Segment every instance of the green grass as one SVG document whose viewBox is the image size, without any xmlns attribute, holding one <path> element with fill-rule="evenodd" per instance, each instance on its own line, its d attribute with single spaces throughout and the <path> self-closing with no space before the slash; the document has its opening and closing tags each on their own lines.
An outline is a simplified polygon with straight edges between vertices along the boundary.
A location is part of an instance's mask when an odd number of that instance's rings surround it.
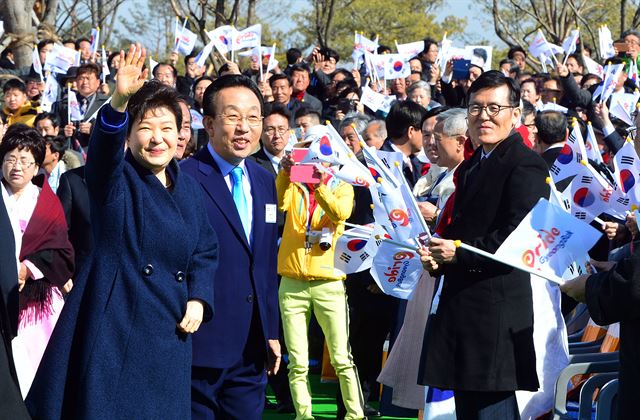
<svg viewBox="0 0 640 420">
<path fill-rule="evenodd" d="M 313 402 L 313 415 L 318 420 L 336 420 L 336 409 L 335 399 L 337 387 L 337 383 L 320 383 L 320 375 L 313 373 L 310 377 Z M 294 414 L 279 414 L 272 410 L 265 410 L 263 414 L 263 420 L 289 420 L 295 418 Z M 267 396 L 270 402 L 276 401 L 270 388 L 267 389 Z M 414 420 L 408 418 L 388 417 L 377 417 L 376 419 Z M 377 403 L 370 403 L 370 405 L 377 407 Z"/>
</svg>

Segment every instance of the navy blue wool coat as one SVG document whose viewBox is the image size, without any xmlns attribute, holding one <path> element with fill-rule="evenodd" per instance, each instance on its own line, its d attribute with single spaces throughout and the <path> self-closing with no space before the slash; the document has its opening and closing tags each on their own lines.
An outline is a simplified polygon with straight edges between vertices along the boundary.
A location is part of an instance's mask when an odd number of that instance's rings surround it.
<svg viewBox="0 0 640 420">
<path fill-rule="evenodd" d="M 137 164 L 131 154 L 123 152 L 128 117 L 106 105 L 100 113 L 91 138 L 86 176 L 90 197 L 95 249 L 90 262 L 84 265 L 59 319 L 27 399 L 28 408 L 34 419 L 190 419 L 190 384 L 192 353 L 191 336 L 177 332 L 176 325 L 182 320 L 188 299 L 199 299 L 205 302 L 205 321 L 212 316 L 214 278 L 217 266 L 218 240 L 206 217 L 199 185 L 172 162 L 167 169 L 173 183 L 173 191 L 167 190 L 151 172 Z"/>
</svg>

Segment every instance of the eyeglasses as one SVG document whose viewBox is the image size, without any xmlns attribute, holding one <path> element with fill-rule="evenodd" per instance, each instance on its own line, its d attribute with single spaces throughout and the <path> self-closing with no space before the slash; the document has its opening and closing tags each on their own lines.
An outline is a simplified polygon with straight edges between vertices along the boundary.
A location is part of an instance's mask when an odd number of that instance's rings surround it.
<svg viewBox="0 0 640 420">
<path fill-rule="evenodd" d="M 241 121 L 247 121 L 247 124 L 251 127 L 255 127 L 260 125 L 263 119 L 263 116 L 242 116 L 235 114 L 220 114 L 215 117 L 220 117 L 225 125 L 237 125 Z"/>
<path fill-rule="evenodd" d="M 506 106 L 495 104 L 490 104 L 485 106 L 475 105 L 470 105 L 468 108 L 468 115 L 473 116 L 479 116 L 485 109 L 488 116 L 493 117 L 497 116 L 502 110 L 516 107 L 510 105 Z"/>
<path fill-rule="evenodd" d="M 28 169 L 35 165 L 35 161 L 30 162 L 25 159 L 21 159 L 19 160 L 15 158 L 7 158 L 3 160 L 3 163 L 10 167 L 14 167 L 19 164 L 21 168 L 26 169 Z"/>
<path fill-rule="evenodd" d="M 284 134 L 288 132 L 288 129 L 287 129 L 283 127 L 268 127 L 264 130 L 267 135 L 272 136 L 277 132 L 279 136 L 284 136 Z"/>
<path fill-rule="evenodd" d="M 640 43 L 638 41 L 634 40 L 624 40 L 625 45 L 636 46 L 640 45 Z"/>
</svg>

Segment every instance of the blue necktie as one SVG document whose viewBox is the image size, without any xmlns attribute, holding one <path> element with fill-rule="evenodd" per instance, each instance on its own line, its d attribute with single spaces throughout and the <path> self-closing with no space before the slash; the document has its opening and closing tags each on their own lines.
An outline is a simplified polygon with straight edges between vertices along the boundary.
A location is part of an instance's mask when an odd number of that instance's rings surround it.
<svg viewBox="0 0 640 420">
<path fill-rule="evenodd" d="M 250 228 L 248 214 L 247 204 L 242 181 L 243 171 L 241 167 L 237 166 L 231 171 L 231 175 L 233 182 L 232 191 L 232 195 L 246 235 L 248 242 L 250 237 Z"/>
</svg>

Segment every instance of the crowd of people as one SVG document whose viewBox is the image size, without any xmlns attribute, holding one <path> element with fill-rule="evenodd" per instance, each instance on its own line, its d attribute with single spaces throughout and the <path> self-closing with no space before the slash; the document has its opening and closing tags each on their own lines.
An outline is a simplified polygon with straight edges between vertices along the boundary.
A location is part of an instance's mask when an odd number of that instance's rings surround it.
<svg viewBox="0 0 640 420">
<path fill-rule="evenodd" d="M 410 60 L 410 76 L 378 81 L 366 67 L 345 66 L 335 49 L 317 46 L 306 58 L 297 47 L 286 51 L 286 64 L 268 70 L 268 59 L 254 59 L 246 70 L 228 59 L 219 69 L 198 66 L 195 53 L 184 57 L 184 74 L 178 75 L 176 53 L 149 69 L 147 51 L 139 45 L 109 54 L 106 69 L 85 38 L 60 43 L 82 52 L 80 65 L 58 75 L 58 100 L 43 112 L 41 105 L 45 83 L 35 67 L 15 68 L 11 44 L 1 54 L 3 136 L 0 145 L 2 203 L 0 210 L 1 327 L 4 351 L 0 352 L 0 416 L 4 418 L 65 419 L 75 418 L 260 419 L 265 407 L 303 419 L 313 419 L 309 361 L 317 337 L 323 337 L 338 381 L 337 418 L 360 419 L 381 416 L 373 401 L 380 400 L 380 383 L 386 384 L 395 405 L 417 412 L 425 408 L 425 388 L 453 392 L 458 419 L 532 418 L 544 414 L 519 405 L 515 391 L 537 391 L 542 386 L 533 339 L 534 304 L 529 274 L 457 247 L 456 239 L 493 254 L 539 200 L 550 196 L 549 171 L 561 154 L 574 123 L 586 138 L 592 128 L 602 161 L 590 163 L 607 178 L 613 178 L 613 157 L 629 137 L 639 151 L 634 125 L 611 114 L 612 100 L 593 99 L 604 78 L 585 71 L 586 44 L 546 73 L 534 72 L 527 50 L 513 46 L 494 71 L 472 61 L 463 78 L 454 78 L 454 61 L 439 66 L 438 42 L 426 38 L 423 50 Z M 422 217 L 434 236 L 419 250 L 424 271 L 412 301 L 385 295 L 368 271 L 345 274 L 335 269 L 336 246 L 346 227 L 375 224 L 372 193 L 317 168 L 305 176 L 297 169 L 319 126 L 332 124 L 355 157 L 366 166 L 363 148 L 402 154 L 401 174 L 412 190 Z M 585 302 L 594 321 L 604 324 L 621 322 L 620 418 L 634 418 L 638 363 L 639 254 L 633 249 L 638 229 L 633 213 L 623 220 L 604 214 L 593 225 L 605 234 L 589 255 L 602 272 L 582 275 L 562 286 L 561 314 L 568 317 L 579 302 Z M 640 33 L 631 29 L 616 45 L 625 45 L 607 63 L 623 65 L 612 95 L 636 91 Z M 361 101 L 365 87 L 395 98 L 388 109 L 371 110 Z M 58 40 L 44 38 L 36 46 L 42 66 Z M 69 94 L 75 94 L 82 119 L 71 120 Z M 268 382 L 275 393 L 276 405 L 264 400 Z M 570 178 L 556 184 L 560 192 L 569 187 Z M 382 368 L 386 340 L 390 356 Z M 377 54 L 392 52 L 381 44 Z"/>
</svg>

